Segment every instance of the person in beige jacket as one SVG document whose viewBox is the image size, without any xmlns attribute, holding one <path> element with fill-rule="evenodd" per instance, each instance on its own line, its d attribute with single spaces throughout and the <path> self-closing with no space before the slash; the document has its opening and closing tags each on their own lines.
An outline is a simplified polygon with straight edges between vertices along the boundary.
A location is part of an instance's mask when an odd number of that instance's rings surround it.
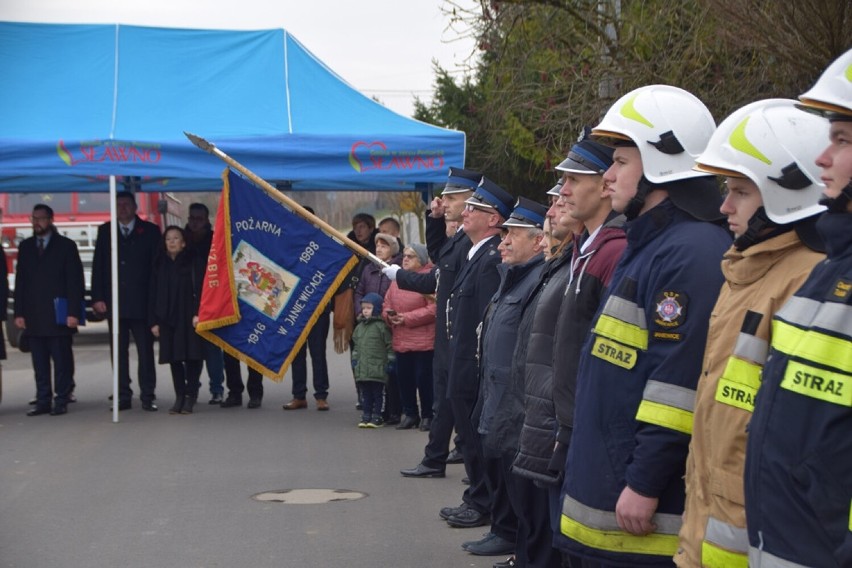
<svg viewBox="0 0 852 568">
<path fill-rule="evenodd" d="M 704 567 L 747 568 L 748 554 L 743 482 L 747 431 L 771 337 L 771 317 L 804 282 L 814 265 L 823 258 L 813 224 L 824 208 L 817 204 L 823 189 L 815 160 L 827 134 L 827 124 L 822 118 L 799 111 L 792 100 L 774 99 L 752 103 L 735 112 L 719 125 L 694 169 L 726 176 L 727 196 L 721 208 L 736 239 L 721 263 L 725 281 L 711 317 L 706 349 L 695 401 L 693 431 L 686 468 L 686 503 L 675 562 L 680 567 Z"/>
</svg>

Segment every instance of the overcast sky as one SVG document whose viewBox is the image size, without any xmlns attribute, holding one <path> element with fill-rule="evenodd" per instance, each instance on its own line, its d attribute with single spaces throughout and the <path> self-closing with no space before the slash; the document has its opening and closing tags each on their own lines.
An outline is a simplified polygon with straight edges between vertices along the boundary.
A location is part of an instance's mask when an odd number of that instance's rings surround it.
<svg viewBox="0 0 852 568">
<path fill-rule="evenodd" d="M 375 97 L 390 108 L 403 115 L 411 116 L 415 94 L 425 101 L 430 100 L 433 80 L 432 60 L 437 60 L 446 70 L 455 71 L 472 55 L 473 41 L 459 37 L 459 32 L 448 28 L 449 19 L 441 13 L 442 0 L 160 0 L 0 0 L 0 21 L 19 21 L 49 23 L 115 23 L 169 27 L 226 29 L 255 29 L 284 28 L 346 81 L 368 96 Z M 460 0 L 461 5 L 472 6 L 474 0 Z"/>
</svg>

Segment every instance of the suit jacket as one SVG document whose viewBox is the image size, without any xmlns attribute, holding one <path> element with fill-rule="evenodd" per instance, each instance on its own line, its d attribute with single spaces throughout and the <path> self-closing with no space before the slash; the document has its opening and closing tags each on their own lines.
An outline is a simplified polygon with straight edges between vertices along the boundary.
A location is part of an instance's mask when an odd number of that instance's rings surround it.
<svg viewBox="0 0 852 568">
<path fill-rule="evenodd" d="M 4 252 L 0 258 L 1 263 L 0 266 L 0 307 L 2 307 L 2 314 L 4 319 L 7 317 L 8 307 L 9 285 L 8 287 L 8 268 L 6 256 Z M 6 359 L 7 356 L 3 330 L 3 326 L 0 326 L 0 359 Z"/>
<path fill-rule="evenodd" d="M 152 223 L 143 220 L 137 216 L 133 230 L 128 237 L 124 237 L 119 230 L 118 240 L 119 318 L 140 319 L 147 320 L 148 312 L 150 280 L 154 261 L 162 247 L 161 233 L 158 227 Z M 113 305 L 111 299 L 111 273 L 110 260 L 111 256 L 110 235 L 111 221 L 99 226 L 92 268 L 92 302 L 105 301 L 110 311 Z"/>
<path fill-rule="evenodd" d="M 36 237 L 27 238 L 20 244 L 16 272 L 15 301 L 14 309 L 16 317 L 25 317 L 27 334 L 36 337 L 45 337 L 70 335 L 76 331 L 64 325 L 57 325 L 53 298 L 65 298 L 68 303 L 68 315 L 80 319 L 84 288 L 83 268 L 76 243 L 54 231 L 41 255 L 38 253 Z"/>
<path fill-rule="evenodd" d="M 479 384 L 478 361 L 478 328 L 484 316 L 485 309 L 501 283 L 497 268 L 502 260 L 497 248 L 500 242 L 499 234 L 488 239 L 462 267 L 457 275 L 447 303 L 449 351 L 448 356 L 449 365 L 448 398 L 462 398 L 476 400 Z"/>
</svg>

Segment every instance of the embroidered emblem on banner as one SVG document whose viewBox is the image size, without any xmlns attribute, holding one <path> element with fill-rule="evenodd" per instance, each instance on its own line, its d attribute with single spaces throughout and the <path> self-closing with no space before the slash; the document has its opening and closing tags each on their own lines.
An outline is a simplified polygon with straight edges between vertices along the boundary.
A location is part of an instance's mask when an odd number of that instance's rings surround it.
<svg viewBox="0 0 852 568">
<path fill-rule="evenodd" d="M 655 298 L 657 318 L 654 320 L 657 325 L 666 328 L 672 328 L 681 325 L 685 319 L 685 314 L 687 302 L 687 298 L 684 294 L 672 291 L 664 291 Z"/>
</svg>

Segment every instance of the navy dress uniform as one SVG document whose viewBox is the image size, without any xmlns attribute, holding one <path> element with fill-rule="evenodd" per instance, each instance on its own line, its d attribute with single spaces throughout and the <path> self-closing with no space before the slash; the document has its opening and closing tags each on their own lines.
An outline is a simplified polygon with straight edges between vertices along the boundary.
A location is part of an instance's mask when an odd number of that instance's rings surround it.
<svg viewBox="0 0 852 568">
<path fill-rule="evenodd" d="M 450 406 L 447 400 L 447 387 L 449 363 L 449 339 L 447 331 L 447 316 L 446 305 L 457 274 L 466 261 L 466 256 L 471 246 L 471 241 L 463 230 L 458 230 L 453 236 L 447 237 L 445 218 L 426 217 L 427 250 L 435 263 L 435 269 L 425 274 L 407 270 L 396 271 L 396 281 L 400 289 L 435 295 L 437 308 L 433 363 L 433 416 L 429 431 L 429 437 L 421 463 L 413 468 L 401 470 L 401 474 L 408 477 L 440 477 L 444 475 L 451 437 L 455 424 Z M 441 195 L 470 193 L 476 189 L 483 176 L 479 172 L 450 167 L 448 181 Z"/>
<path fill-rule="evenodd" d="M 463 506 L 454 511 L 444 511 L 447 522 L 453 526 L 478 526 L 486 523 L 491 509 L 491 503 L 485 476 L 481 445 L 472 413 L 479 393 L 478 330 L 488 304 L 498 288 L 500 280 L 497 267 L 502 261 L 497 248 L 501 240 L 496 225 L 488 235 L 475 242 L 468 254 L 468 259 L 457 275 L 446 305 L 446 317 L 449 346 L 448 358 L 449 362 L 447 395 L 450 401 L 466 470 L 470 484 L 463 497 Z M 510 216 L 516 199 L 495 183 L 483 177 L 475 192 L 465 203 L 471 208 L 498 215 L 503 221 Z"/>
</svg>

